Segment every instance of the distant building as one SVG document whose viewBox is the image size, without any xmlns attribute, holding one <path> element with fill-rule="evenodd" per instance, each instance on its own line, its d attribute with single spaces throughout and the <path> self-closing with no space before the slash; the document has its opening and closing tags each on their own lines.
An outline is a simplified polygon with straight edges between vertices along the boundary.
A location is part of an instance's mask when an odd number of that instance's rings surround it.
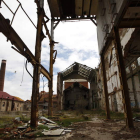
<svg viewBox="0 0 140 140">
<path fill-rule="evenodd" d="M 31 100 L 26 100 L 24 103 L 24 111 L 31 111 Z"/>
<path fill-rule="evenodd" d="M 12 96 L 9 94 L 5 92 L 3 92 L 4 88 L 4 80 L 5 76 L 6 64 L 6 60 L 2 60 L 0 72 L 0 111 L 23 111 L 24 100 L 23 100 L 18 97 Z"/>
<path fill-rule="evenodd" d="M 25 100 L 23 100 L 18 97 L 16 97 L 12 96 L 5 92 L 0 91 L 0 111 L 23 111 L 24 101 Z"/>
<path fill-rule="evenodd" d="M 39 100 L 38 104 L 39 110 L 48 110 L 49 98 L 49 92 L 41 91 L 39 95 Z M 53 108 L 55 109 L 57 106 L 57 95 L 53 95 L 52 97 L 53 103 Z"/>
<path fill-rule="evenodd" d="M 44 91 L 41 91 L 39 95 L 39 100 L 38 104 L 39 110 L 47 110 L 48 108 L 48 107 L 49 93 Z"/>
<path fill-rule="evenodd" d="M 80 109 L 83 104 L 80 103 L 82 99 L 84 104 L 85 105 L 81 108 L 87 109 L 90 109 L 97 108 L 100 106 L 95 104 L 99 104 L 99 98 L 97 95 L 97 83 L 96 69 L 91 68 L 85 65 L 75 62 L 63 71 L 58 73 L 57 80 L 57 90 L 58 106 L 59 110 L 68 109 Z M 79 108 L 78 107 L 79 105 Z"/>
</svg>

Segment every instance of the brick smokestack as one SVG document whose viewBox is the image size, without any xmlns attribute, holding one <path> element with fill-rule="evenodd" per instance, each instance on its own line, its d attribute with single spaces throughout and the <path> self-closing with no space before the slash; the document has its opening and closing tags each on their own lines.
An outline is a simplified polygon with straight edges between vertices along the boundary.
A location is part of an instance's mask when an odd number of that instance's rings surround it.
<svg viewBox="0 0 140 140">
<path fill-rule="evenodd" d="M 5 74 L 6 64 L 6 60 L 2 60 L 0 74 L 0 91 L 3 91 L 4 87 L 4 82 Z"/>
</svg>

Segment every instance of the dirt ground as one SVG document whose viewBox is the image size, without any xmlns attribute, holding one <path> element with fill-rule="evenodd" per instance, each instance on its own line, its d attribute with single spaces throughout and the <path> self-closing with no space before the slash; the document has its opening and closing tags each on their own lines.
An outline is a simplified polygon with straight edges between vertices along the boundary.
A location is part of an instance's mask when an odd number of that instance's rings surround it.
<svg viewBox="0 0 140 140">
<path fill-rule="evenodd" d="M 71 125 L 71 128 L 74 128 L 71 133 L 69 133 L 63 136 L 57 137 L 49 137 L 37 138 L 34 140 L 140 140 L 140 122 L 134 122 L 135 128 L 136 129 L 129 130 L 125 128 L 125 121 L 115 120 L 111 120 L 107 121 L 96 118 L 93 118 L 92 121 L 83 122 L 73 123 L 75 124 Z"/>
</svg>

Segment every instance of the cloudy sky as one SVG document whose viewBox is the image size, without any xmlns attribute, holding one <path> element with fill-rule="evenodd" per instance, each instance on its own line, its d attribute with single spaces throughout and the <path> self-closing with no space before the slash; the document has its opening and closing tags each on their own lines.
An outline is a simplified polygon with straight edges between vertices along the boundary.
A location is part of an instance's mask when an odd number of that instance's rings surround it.
<svg viewBox="0 0 140 140">
<path fill-rule="evenodd" d="M 99 60 L 97 40 L 96 29 L 95 25 L 90 21 L 80 21 L 76 22 L 63 22 L 59 23 L 59 24 L 55 30 L 54 35 L 54 40 L 60 44 L 55 45 L 55 49 L 56 49 L 58 54 L 56 61 L 54 65 L 54 83 L 53 88 L 55 95 L 56 93 L 57 73 L 63 70 L 75 62 L 81 63 L 93 68 L 97 67 Z M 24 65 L 26 59 L 11 48 L 11 44 L 1 32 L 0 35 L 0 43 L 1 41 L 0 50 L 0 63 L 2 59 L 7 60 L 6 69 L 5 83 L 4 87 L 4 91 L 14 96 L 17 96 L 25 100 L 30 99 L 32 92 L 32 79 L 26 71 Z M 31 51 L 34 55 L 35 50 L 36 30 L 23 12 L 20 7 L 14 19 L 12 26 L 16 31 Z M 25 10 L 36 25 L 37 21 L 37 16 L 36 11 L 37 13 L 36 5 L 33 0 L 25 0 L 21 2 Z M 44 67 L 49 71 L 49 39 L 45 38 L 42 43 L 42 49 L 41 62 Z M 11 13 L 5 6 L 6 5 L 2 4 L 1 12 L 5 18 L 9 18 L 11 20 L 13 15 Z M 4 0 L 7 4 L 12 10 L 14 13 L 19 3 L 15 0 Z M 49 18 L 50 16 L 50 11 L 45 0 L 45 11 Z M 28 63 L 28 69 L 32 75 L 33 69 L 32 65 Z M 40 91 L 43 90 L 43 82 L 41 77 L 40 84 Z M 47 79 L 44 78 L 45 85 L 45 91 L 48 91 L 47 83 Z M 48 24 L 50 30 L 50 21 Z"/>
</svg>

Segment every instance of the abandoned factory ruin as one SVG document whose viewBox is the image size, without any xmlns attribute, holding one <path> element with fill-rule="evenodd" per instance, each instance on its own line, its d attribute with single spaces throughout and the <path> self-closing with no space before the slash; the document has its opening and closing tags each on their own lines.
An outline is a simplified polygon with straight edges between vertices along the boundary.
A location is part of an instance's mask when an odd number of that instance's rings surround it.
<svg viewBox="0 0 140 140">
<path fill-rule="evenodd" d="M 20 69 L 25 69 L 32 81 L 32 86 L 28 86 L 32 91 L 31 98 L 25 101 L 21 99 L 20 94 L 16 95 L 5 88 L 6 83 L 4 78 L 8 79 L 9 73 L 5 73 L 9 67 L 8 62 L 9 60 L 3 56 L 0 56 L 1 60 L 0 77 L 0 112 L 14 112 L 18 111 L 25 112 L 30 112 L 31 126 L 36 127 L 38 126 L 38 116 L 44 112 L 50 117 L 54 116 L 55 112 L 63 111 L 86 110 L 105 110 L 107 120 L 111 120 L 110 112 L 115 112 L 124 113 L 125 124 L 127 128 L 134 128 L 133 117 L 133 110 L 140 110 L 140 27 L 140 0 L 34 0 L 34 4 L 36 8 L 36 12 L 37 20 L 35 24 L 32 16 L 26 12 L 25 7 L 20 0 L 15 0 L 17 5 L 16 10 L 13 10 L 12 3 L 5 0 L 0 0 L 0 10 L 6 9 L 5 12 L 0 12 L 0 32 L 8 43 L 10 42 L 11 51 L 12 50 L 20 55 L 20 57 L 16 59 L 24 58 L 24 67 Z M 61 23 L 74 22 L 87 22 L 87 21 L 92 23 L 97 32 L 97 46 L 92 46 L 98 48 L 99 58 L 99 62 L 96 67 L 92 67 L 87 64 L 96 62 L 89 60 L 89 63 L 74 61 L 68 66 L 56 71 L 55 66 L 59 52 L 55 46 L 62 43 L 55 39 L 55 32 Z M 18 34 L 18 30 L 14 29 L 13 24 L 17 14 L 19 10 L 22 11 L 30 23 L 36 31 L 36 37 L 33 41 L 35 42 L 34 50 L 24 42 L 24 39 Z M 44 40 L 48 40 L 48 56 L 45 54 L 49 61 L 41 61 L 44 48 Z M 8 11 L 13 16 L 10 20 L 5 14 Z M 43 77 L 46 81 L 43 80 L 43 90 L 39 90 Z M 53 82 L 55 78 L 54 74 L 54 70 L 57 74 L 57 82 Z M 33 72 L 29 71 L 29 65 L 31 65 Z M 68 39 L 67 32 L 64 36 Z M 26 28 L 24 24 L 21 28 Z M 17 64 L 13 62 L 15 68 Z M 26 36 L 28 36 L 28 32 L 26 32 Z M 14 83 L 10 86 L 14 87 Z M 48 90 L 44 90 L 47 86 Z M 90 32 L 93 32 L 91 28 Z M 84 40 L 80 40 L 81 43 Z"/>
</svg>

